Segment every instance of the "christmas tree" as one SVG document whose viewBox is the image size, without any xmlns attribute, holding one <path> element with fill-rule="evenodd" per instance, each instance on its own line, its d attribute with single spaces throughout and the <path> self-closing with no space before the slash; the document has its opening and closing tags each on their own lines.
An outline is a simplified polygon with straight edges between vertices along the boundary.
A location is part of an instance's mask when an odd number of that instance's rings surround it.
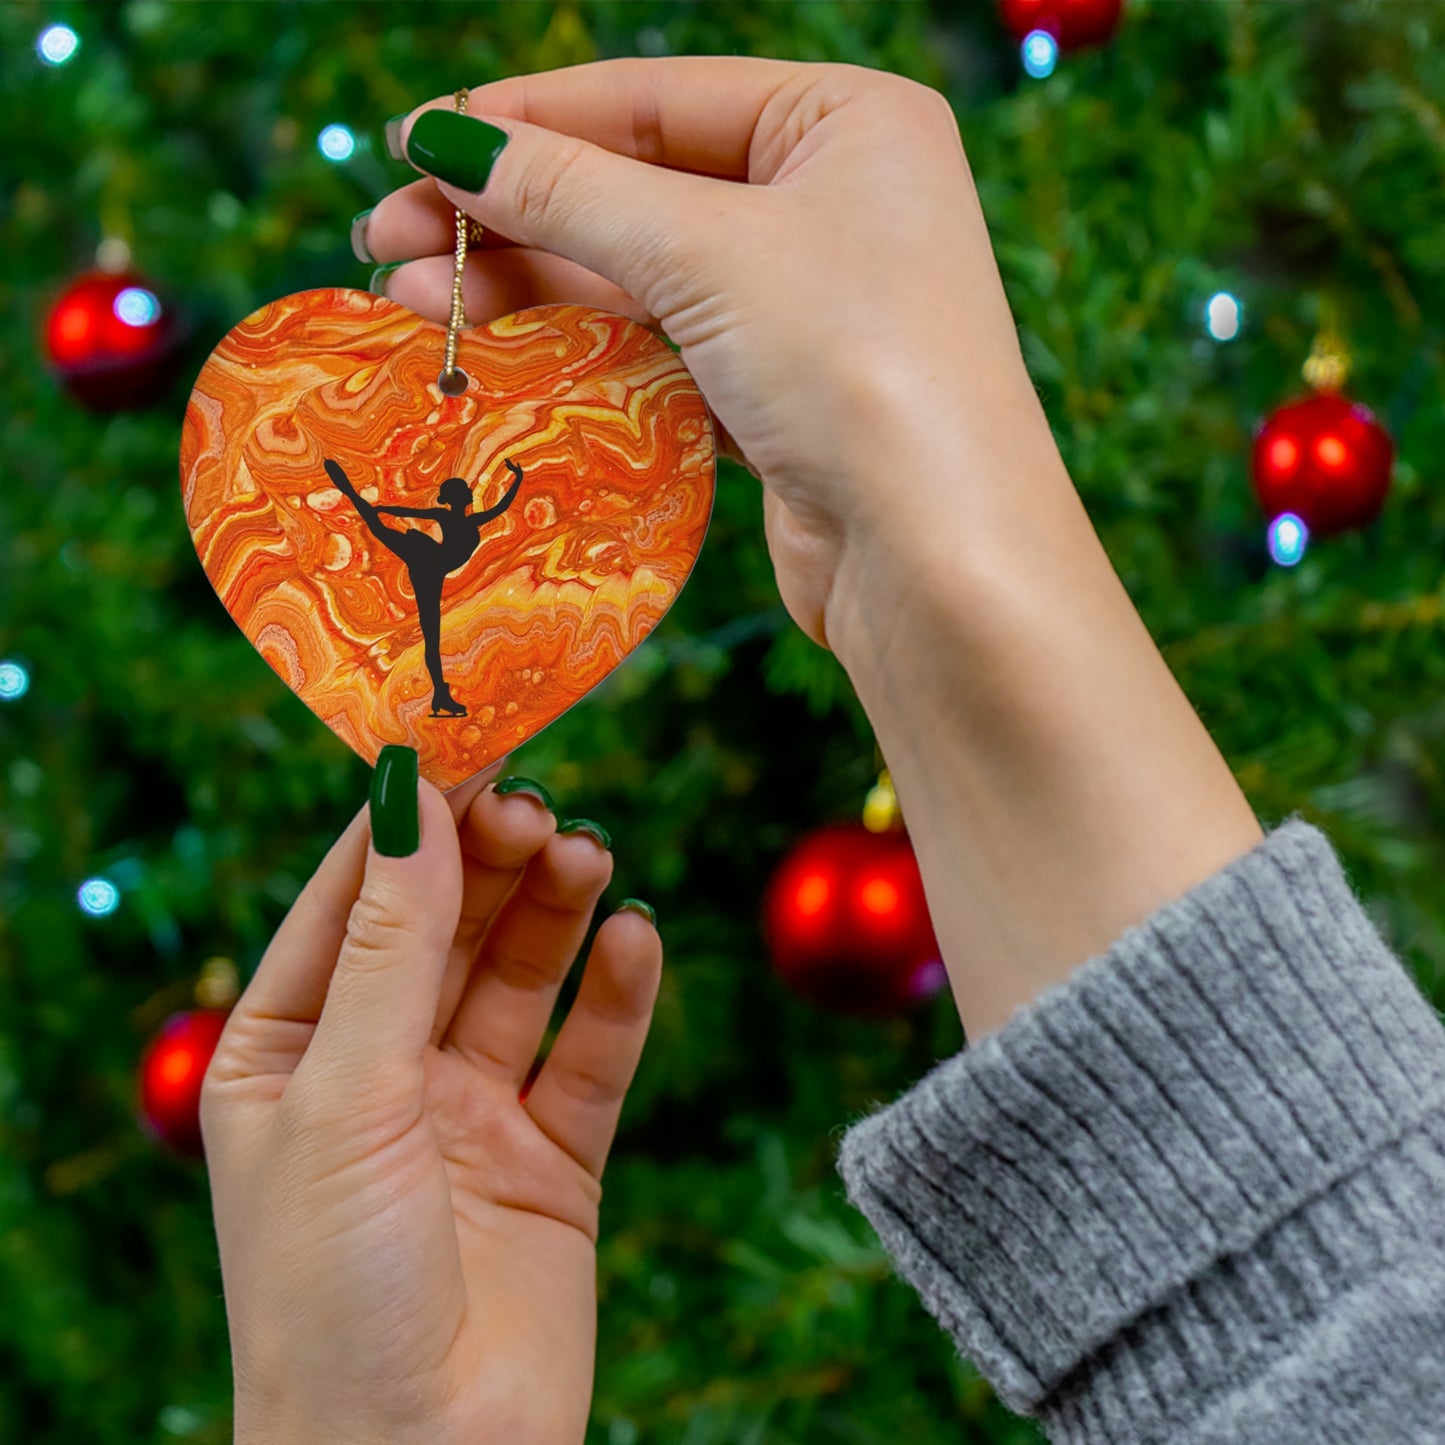
<svg viewBox="0 0 1445 1445">
<path fill-rule="evenodd" d="M 347 243 L 350 217 L 414 175 L 385 155 L 383 120 L 461 85 L 613 55 L 744 53 L 885 67 L 939 88 L 953 102 L 1033 375 L 1082 498 L 1133 599 L 1266 825 L 1298 811 L 1328 831 L 1378 922 L 1438 1005 L 1445 1001 L 1445 646 L 1445 495 L 1432 470 L 1444 450 L 1445 10 L 1362 0 L 1287 6 L 1132 0 L 1112 40 L 1077 50 L 1012 37 L 991 3 L 604 0 L 583 4 L 22 3 L 0 9 L 4 460 L 0 497 L 0 1353 L 0 1439 L 52 1445 L 230 1441 L 232 1375 L 204 1166 L 166 1150 L 137 1123 L 137 1060 L 166 1017 L 189 1006 L 205 959 L 233 957 L 244 982 L 293 896 L 367 792 L 368 770 L 287 691 L 222 610 L 196 559 L 177 494 L 177 448 L 189 379 L 226 329 L 268 300 L 313 286 L 368 284 Z M 668 960 L 656 1020 L 607 1175 L 600 1257 L 601 1331 L 592 1433 L 597 1445 L 1032 1441 L 892 1273 L 832 1166 L 840 1127 L 898 1093 L 964 1042 L 949 994 L 881 1022 L 827 1012 L 789 992 L 769 965 L 759 912 L 770 878 L 792 845 L 826 823 L 856 817 L 881 761 L 844 673 L 781 609 L 764 544 L 757 482 L 725 462 L 709 537 L 693 578 L 659 630 L 597 691 L 513 756 L 509 770 L 545 781 L 567 815 L 602 819 L 613 835 L 617 874 L 605 905 L 636 894 L 656 904 Z M 1249 472 L 1256 424 L 1306 389 L 1299 372 L 1323 336 L 1349 355 L 1348 396 L 1368 405 L 1396 447 L 1391 488 L 1376 522 L 1326 538 L 1275 530 L 1273 557 Z M 169 327 L 154 372 L 119 409 L 89 410 L 83 377 L 57 374 L 51 308 L 98 256 L 127 282 L 132 325 Z"/>
</svg>

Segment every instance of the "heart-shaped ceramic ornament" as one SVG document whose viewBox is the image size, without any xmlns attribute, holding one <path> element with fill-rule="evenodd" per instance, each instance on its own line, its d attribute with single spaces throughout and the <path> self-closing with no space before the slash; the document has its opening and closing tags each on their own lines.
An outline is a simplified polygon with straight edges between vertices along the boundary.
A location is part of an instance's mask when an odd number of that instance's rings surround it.
<svg viewBox="0 0 1445 1445">
<path fill-rule="evenodd" d="M 472 776 L 541 730 L 604 679 L 654 628 L 682 589 L 701 548 L 712 509 L 715 451 L 708 408 L 680 359 L 652 332 L 622 316 L 575 305 L 542 305 L 460 333 L 456 361 L 468 384 L 454 397 L 439 387 L 447 330 L 381 297 L 335 287 L 290 295 L 263 307 L 229 332 L 202 369 L 186 410 L 181 447 L 182 500 L 199 557 L 224 606 L 275 671 L 334 732 L 369 762 L 390 742 L 416 747 L 422 775 L 444 790 Z"/>
</svg>

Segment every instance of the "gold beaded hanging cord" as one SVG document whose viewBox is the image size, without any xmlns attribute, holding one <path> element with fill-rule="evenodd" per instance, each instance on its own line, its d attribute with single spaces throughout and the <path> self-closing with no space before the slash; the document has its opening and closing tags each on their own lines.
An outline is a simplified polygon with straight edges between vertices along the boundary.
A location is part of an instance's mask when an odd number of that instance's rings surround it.
<svg viewBox="0 0 1445 1445">
<path fill-rule="evenodd" d="M 455 365 L 459 331 L 466 325 L 463 297 L 463 278 L 469 240 L 479 244 L 483 233 L 481 226 L 459 209 L 455 212 L 455 253 L 451 311 L 446 340 L 444 366 L 438 378 L 438 387 L 447 396 L 458 396 L 466 390 L 470 378 Z M 454 108 L 459 113 L 466 114 L 469 98 L 469 89 L 463 88 L 454 92 Z"/>
</svg>

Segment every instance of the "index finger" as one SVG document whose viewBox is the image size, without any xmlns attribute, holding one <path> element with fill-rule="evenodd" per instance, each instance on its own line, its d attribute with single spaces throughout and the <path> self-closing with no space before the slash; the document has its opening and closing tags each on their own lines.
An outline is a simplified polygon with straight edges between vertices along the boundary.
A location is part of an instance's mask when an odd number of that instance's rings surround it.
<svg viewBox="0 0 1445 1445">
<path fill-rule="evenodd" d="M 770 103 L 815 80 L 819 67 L 778 60 L 733 55 L 612 59 L 499 80 L 471 89 L 468 114 L 517 119 L 584 140 L 618 154 L 671 168 L 724 179 L 766 180 L 755 173 L 757 158 L 749 155 Z M 418 109 L 453 107 L 451 98 L 440 98 Z"/>
</svg>

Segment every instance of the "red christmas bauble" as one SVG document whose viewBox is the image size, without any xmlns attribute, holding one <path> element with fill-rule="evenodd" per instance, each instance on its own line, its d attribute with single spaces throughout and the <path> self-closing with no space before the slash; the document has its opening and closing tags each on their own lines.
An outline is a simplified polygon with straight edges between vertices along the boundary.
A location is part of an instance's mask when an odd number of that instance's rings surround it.
<svg viewBox="0 0 1445 1445">
<path fill-rule="evenodd" d="M 1020 42 L 1037 29 L 1052 34 L 1062 52 L 1108 41 L 1116 28 L 1122 13 L 1124 0 L 999 0 L 1000 16 L 1012 35 Z"/>
<path fill-rule="evenodd" d="M 1394 450 L 1390 436 L 1367 408 L 1334 392 L 1319 392 L 1279 407 L 1258 427 L 1252 453 L 1252 481 L 1261 506 L 1270 519 L 1288 511 L 1298 515 L 1314 535 L 1325 535 L 1367 525 L 1378 515 L 1389 489 Z"/>
<path fill-rule="evenodd" d="M 155 399 L 173 377 L 177 336 L 175 320 L 145 280 L 136 274 L 100 271 L 83 274 L 64 291 L 50 311 L 44 332 L 47 358 L 73 397 L 95 410 L 118 410 L 141 406 Z"/>
<path fill-rule="evenodd" d="M 810 834 L 785 859 L 771 881 L 764 903 L 764 930 L 776 969 L 789 986 L 801 996 L 835 1012 L 863 1016 L 898 1013 L 935 994 L 946 981 L 913 850 L 904 831 L 871 832 L 859 824 L 837 824 Z"/>
<path fill-rule="evenodd" d="M 202 1158 L 204 1153 L 199 1117 L 201 1085 L 230 1012 L 226 1010 L 203 1009 L 171 1015 L 144 1052 L 139 1067 L 139 1114 L 144 1125 L 155 1135 L 180 1152 Z"/>
</svg>

